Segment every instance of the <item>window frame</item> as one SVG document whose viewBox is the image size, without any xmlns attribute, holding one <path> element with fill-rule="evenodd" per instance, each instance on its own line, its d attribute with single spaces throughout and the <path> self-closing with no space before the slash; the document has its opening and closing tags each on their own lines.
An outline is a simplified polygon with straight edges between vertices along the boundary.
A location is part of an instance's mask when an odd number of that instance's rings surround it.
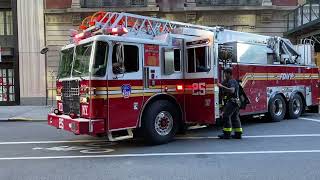
<svg viewBox="0 0 320 180">
<path fill-rule="evenodd" d="M 212 68 L 211 69 L 210 54 L 210 46 L 207 44 L 203 44 L 205 45 L 194 46 L 190 46 L 186 48 L 187 59 L 186 64 L 187 62 L 186 71 L 188 73 L 203 73 L 210 72 Z M 197 71 L 196 62 L 197 64 L 196 59 L 196 53 L 195 49 L 197 48 L 201 48 L 204 47 L 205 49 L 205 67 L 208 68 L 208 71 Z M 193 55 L 194 57 L 193 62 L 194 70 L 193 72 L 189 72 L 189 55 L 188 53 L 189 49 L 193 49 Z"/>
<path fill-rule="evenodd" d="M 175 55 L 175 50 L 179 50 L 179 68 L 178 72 L 175 68 L 175 56 L 174 57 L 174 72 L 177 73 L 182 71 L 182 60 L 181 62 L 182 56 L 182 49 L 180 48 L 173 48 L 174 54 Z"/>
<path fill-rule="evenodd" d="M 0 26 L 1 29 L 2 27 L 3 33 L 4 34 L 0 34 L 0 36 L 13 36 L 14 31 L 13 28 L 13 14 L 12 10 L 8 9 L 0 9 L 0 13 L 3 13 L 3 18 L 2 16 L 3 20 L 2 18 L 3 22 L 3 27 Z M 9 24 L 8 25 L 8 19 L 7 17 L 8 13 L 11 13 L 11 24 Z M 8 27 L 10 25 L 11 27 L 10 26 L 11 30 L 11 32 L 9 35 L 8 32 L 9 28 Z"/>
<path fill-rule="evenodd" d="M 104 58 L 104 64 L 102 65 L 105 65 L 105 72 L 103 76 L 99 76 L 94 74 L 91 74 L 95 77 L 105 77 L 107 73 L 107 69 L 108 65 L 109 57 L 111 51 L 110 48 L 111 46 L 109 42 L 108 41 L 100 40 L 96 40 L 94 44 L 93 54 L 93 58 L 92 67 L 89 68 L 92 68 L 92 71 L 96 69 L 100 69 L 98 68 L 94 68 L 95 62 L 96 64 L 96 59 L 98 48 L 98 43 L 101 42 L 106 43 L 105 53 Z"/>
<path fill-rule="evenodd" d="M 162 61 L 161 59 L 163 66 L 163 74 L 166 75 L 170 75 L 175 73 L 179 73 L 182 72 L 182 60 L 181 62 L 182 54 L 182 50 L 181 48 L 173 47 L 164 47 L 162 51 Z M 167 65 L 166 61 L 167 63 L 166 57 L 167 59 L 166 53 L 169 52 L 173 53 L 172 68 L 172 72 L 169 73 L 166 71 Z M 179 52 L 179 70 L 176 70 L 175 67 L 176 58 L 175 53 L 177 49 Z"/>
<path fill-rule="evenodd" d="M 113 66 L 113 60 L 114 48 L 115 46 L 120 44 L 124 46 L 133 46 L 137 48 L 137 69 L 138 70 L 129 72 L 125 71 L 124 73 L 119 73 L 121 74 L 125 74 L 136 73 L 140 71 L 141 69 L 140 64 L 141 66 L 140 57 L 141 59 L 140 47 L 139 45 L 130 43 L 115 41 L 112 42 L 112 46 L 111 63 L 111 67 L 114 67 Z M 116 74 L 113 70 L 114 69 L 112 68 L 113 69 L 111 70 L 114 75 L 118 75 L 120 74 Z M 125 52 L 124 53 L 125 55 Z M 125 60 L 124 61 L 125 63 Z M 124 66 L 125 68 L 125 65 Z"/>
</svg>

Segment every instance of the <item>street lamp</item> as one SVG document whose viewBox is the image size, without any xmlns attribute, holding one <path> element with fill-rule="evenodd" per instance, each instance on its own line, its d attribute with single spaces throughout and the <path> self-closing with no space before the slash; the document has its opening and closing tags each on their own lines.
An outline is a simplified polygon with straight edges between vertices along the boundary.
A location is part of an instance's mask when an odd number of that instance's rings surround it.
<svg viewBox="0 0 320 180">
<path fill-rule="evenodd" d="M 47 47 L 43 48 L 40 52 L 41 54 L 45 54 L 50 50 L 48 49 L 50 48 Z"/>
</svg>

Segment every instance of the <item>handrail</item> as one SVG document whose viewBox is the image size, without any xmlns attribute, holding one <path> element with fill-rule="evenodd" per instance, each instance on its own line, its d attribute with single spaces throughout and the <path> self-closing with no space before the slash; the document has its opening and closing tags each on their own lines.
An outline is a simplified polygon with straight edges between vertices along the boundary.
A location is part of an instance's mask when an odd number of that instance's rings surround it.
<svg viewBox="0 0 320 180">
<path fill-rule="evenodd" d="M 295 29 L 320 18 L 320 0 L 309 0 L 309 1 L 302 5 L 300 5 L 296 8 L 290 12 L 285 15 L 287 20 L 287 31 L 290 31 Z"/>
</svg>

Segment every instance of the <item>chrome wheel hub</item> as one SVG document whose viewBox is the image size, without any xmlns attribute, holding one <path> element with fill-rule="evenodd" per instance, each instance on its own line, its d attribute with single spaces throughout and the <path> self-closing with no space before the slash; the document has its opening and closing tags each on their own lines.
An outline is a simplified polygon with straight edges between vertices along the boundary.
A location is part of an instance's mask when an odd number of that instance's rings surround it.
<svg viewBox="0 0 320 180">
<path fill-rule="evenodd" d="M 293 105 L 293 113 L 295 114 L 299 114 L 299 113 L 301 110 L 301 103 L 298 99 L 294 99 L 293 102 L 292 107 Z"/>
<path fill-rule="evenodd" d="M 273 111 L 276 116 L 280 116 L 282 114 L 284 106 L 283 102 L 279 99 L 276 99 L 273 105 Z"/>
<path fill-rule="evenodd" d="M 169 112 L 165 111 L 161 111 L 156 117 L 155 122 L 155 129 L 158 134 L 162 136 L 168 135 L 171 131 L 173 127 L 173 118 Z"/>
</svg>

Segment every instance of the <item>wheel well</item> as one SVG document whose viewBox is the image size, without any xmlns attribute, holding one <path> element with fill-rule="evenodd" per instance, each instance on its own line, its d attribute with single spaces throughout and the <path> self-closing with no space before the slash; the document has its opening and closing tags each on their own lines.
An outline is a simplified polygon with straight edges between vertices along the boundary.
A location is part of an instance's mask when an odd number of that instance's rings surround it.
<svg viewBox="0 0 320 180">
<path fill-rule="evenodd" d="M 143 115 L 144 117 L 146 107 L 151 104 L 159 100 L 167 100 L 172 103 L 178 108 L 179 108 L 180 121 L 179 124 L 182 124 L 183 123 L 182 119 L 182 115 L 183 115 L 181 106 L 179 105 L 177 101 L 173 96 L 166 94 L 157 94 L 157 95 L 150 97 L 150 98 L 143 106 L 142 112 L 140 114 L 139 123 L 139 127 L 141 127 L 142 119 Z"/>
<path fill-rule="evenodd" d="M 275 96 L 280 95 L 284 100 L 287 105 L 287 100 L 284 94 L 280 92 L 277 92 L 272 95 L 272 96 L 269 100 L 268 104 L 271 102 L 269 101 L 275 97 Z"/>
</svg>

